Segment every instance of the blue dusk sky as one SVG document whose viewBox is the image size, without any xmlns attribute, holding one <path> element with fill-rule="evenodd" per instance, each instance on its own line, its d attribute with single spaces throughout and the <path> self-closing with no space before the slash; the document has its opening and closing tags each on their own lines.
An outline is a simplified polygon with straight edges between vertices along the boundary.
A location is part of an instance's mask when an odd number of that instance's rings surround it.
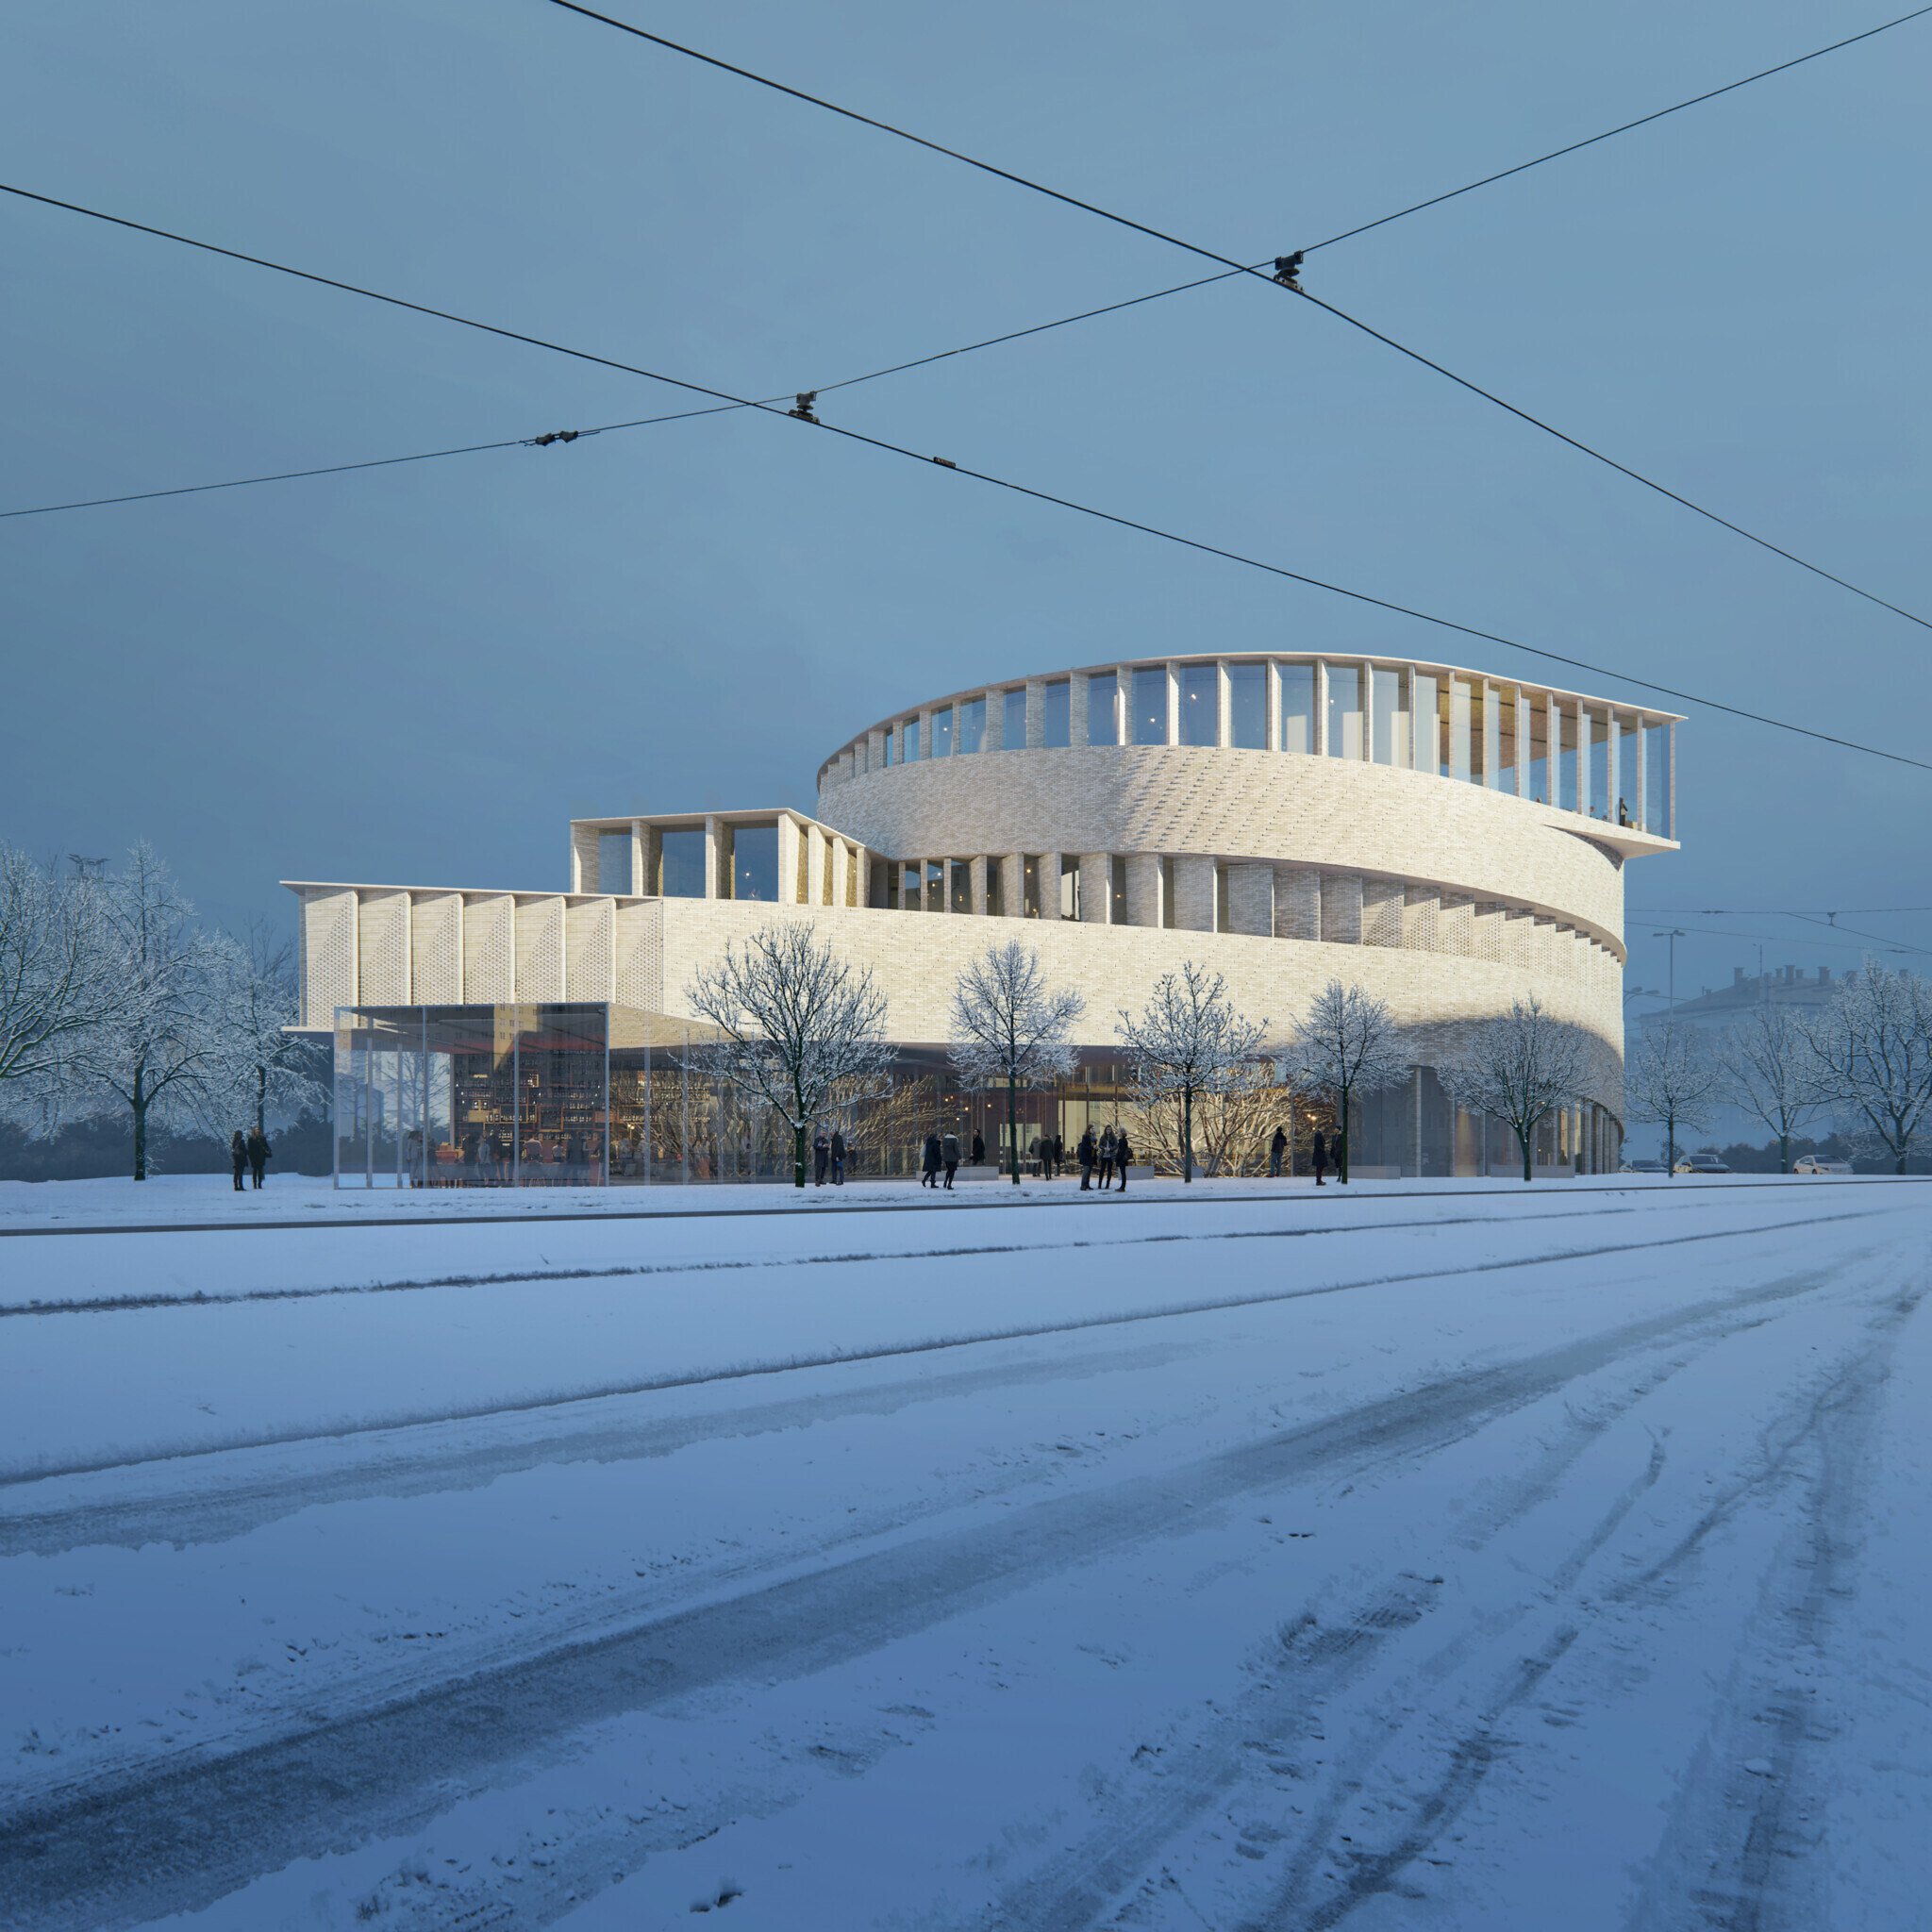
<svg viewBox="0 0 1932 1932">
<path fill-rule="evenodd" d="M 537 889 L 564 882 L 568 817 L 783 803 L 809 809 L 818 760 L 884 712 L 957 687 L 1116 656 L 1259 647 L 1410 653 L 1641 699 L 1616 677 L 1574 675 L 774 420 L 744 413 L 396 469 L 0 523 L 7 696 L 0 835 L 37 851 L 112 853 L 145 834 L 212 917 L 291 916 L 282 876 Z M 807 388 L 1208 273 L 1184 253 L 531 0 L 70 0 L 8 12 L 0 64 L 0 179 L 745 394 Z M 825 397 L 826 419 L 1609 667 L 1932 758 L 1932 638 L 1628 483 L 1294 299 L 1245 278 Z M 1926 614 L 1929 19 L 1309 258 L 1309 290 L 1759 533 Z M 1887 18 L 1886 3 L 1346 4 L 653 5 L 636 21 L 1249 261 L 1312 241 Z M 512 438 L 683 408 L 677 391 L 1 197 L 0 347 L 8 374 L 3 508 Z M 1680 854 L 1631 869 L 1632 985 L 1663 984 L 1650 908 L 1927 906 L 1927 774 L 1684 707 Z M 1679 993 L 1765 962 L 1856 965 L 1857 942 L 1779 917 L 1679 941 Z M 1932 947 L 1932 914 L 1847 921 Z"/>
</svg>

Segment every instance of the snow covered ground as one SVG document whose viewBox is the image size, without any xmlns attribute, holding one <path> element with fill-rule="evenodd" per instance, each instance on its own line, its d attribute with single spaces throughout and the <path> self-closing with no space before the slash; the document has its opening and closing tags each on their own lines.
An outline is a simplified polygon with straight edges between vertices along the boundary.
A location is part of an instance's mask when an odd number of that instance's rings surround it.
<svg viewBox="0 0 1932 1932">
<path fill-rule="evenodd" d="M 977 1188 L 946 1204 L 890 1186 L 793 1201 L 781 1190 L 523 1198 L 360 1196 L 289 1182 L 241 1201 L 201 1181 L 0 1189 L 0 1924 L 31 1926 L 654 1928 L 724 1910 L 738 1928 L 1898 1928 L 1923 1924 L 1932 1728 L 1932 1187 L 1912 1182 L 1209 1187 L 1111 1199 Z"/>
</svg>

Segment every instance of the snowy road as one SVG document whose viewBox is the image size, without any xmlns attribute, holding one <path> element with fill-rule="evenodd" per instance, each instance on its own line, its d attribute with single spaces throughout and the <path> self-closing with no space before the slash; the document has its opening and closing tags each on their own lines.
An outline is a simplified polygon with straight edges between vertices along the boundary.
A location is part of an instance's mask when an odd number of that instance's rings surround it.
<svg viewBox="0 0 1932 1932">
<path fill-rule="evenodd" d="M 0 1924 L 652 1928 L 724 1908 L 737 1927 L 1140 1928 L 1902 1927 L 1921 1921 L 1932 1672 L 1932 1189 L 1825 1184 L 1201 1201 L 747 1219 L 18 1238 L 0 1244 Z"/>
</svg>

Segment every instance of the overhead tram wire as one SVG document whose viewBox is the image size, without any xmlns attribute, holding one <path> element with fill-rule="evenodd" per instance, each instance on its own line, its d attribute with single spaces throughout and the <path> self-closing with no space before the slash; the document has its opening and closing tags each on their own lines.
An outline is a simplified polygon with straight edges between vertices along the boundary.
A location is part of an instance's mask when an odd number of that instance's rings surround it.
<svg viewBox="0 0 1932 1932">
<path fill-rule="evenodd" d="M 1301 255 L 1311 254 L 1614 138 L 1846 47 L 1932 10 L 1929 7 L 1639 117 L 1303 246 Z M 1092 320 L 1267 269 L 1274 258 L 1225 268 L 1209 275 L 891 365 L 858 375 L 818 385 L 817 393 L 826 393 Z M 97 508 L 354 472 L 534 444 L 537 438 L 509 438 L 501 441 L 201 484 L 139 491 L 0 511 L 0 520 Z M 584 428 L 576 435 L 586 437 L 730 410 L 745 406 L 727 403 L 715 411 L 697 410 Z M 663 45 L 787 92 L 794 91 L 677 44 L 662 41 Z M 660 39 L 580 8 L 573 9 L 652 40 Z M 776 405 L 786 398 L 776 395 L 761 400 Z M 800 96 L 815 105 L 831 107 L 809 96 Z"/>
<path fill-rule="evenodd" d="M 805 419 L 814 428 L 927 466 L 937 466 L 981 483 L 1401 616 L 1721 713 L 1898 764 L 1932 773 L 1932 763 L 1650 680 L 1386 599 L 965 465 L 808 414 Z M 500 325 L 0 182 L 0 191 L 132 231 L 581 361 L 632 375 L 778 420 L 796 420 L 797 411 Z"/>
<path fill-rule="evenodd" d="M 1285 271 L 1270 275 L 1265 264 L 1252 265 L 891 124 L 841 105 L 571 0 L 547 0 L 550 5 L 848 120 L 908 142 L 978 171 L 1221 265 L 1230 276 L 1245 275 L 1296 296 L 1533 427 L 1659 495 L 1820 578 L 1930 631 L 1931 620 L 1806 558 L 1659 482 L 1304 289 Z M 1932 13 L 1931 4 L 1680 105 L 1684 108 L 1802 64 Z M 1498 174 L 1296 252 L 1301 256 L 1537 165 L 1626 129 L 1620 128 Z M 1632 128 L 1677 110 L 1674 107 L 1624 125 Z M 1276 258 L 1291 265 L 1292 255 Z"/>
</svg>

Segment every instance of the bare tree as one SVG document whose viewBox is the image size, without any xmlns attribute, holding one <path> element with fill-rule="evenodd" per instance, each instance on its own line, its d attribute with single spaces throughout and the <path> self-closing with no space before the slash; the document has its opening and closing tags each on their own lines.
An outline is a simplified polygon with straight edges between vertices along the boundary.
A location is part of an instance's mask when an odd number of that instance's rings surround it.
<svg viewBox="0 0 1932 1932">
<path fill-rule="evenodd" d="M 1904 1174 L 1913 1143 L 1932 1116 L 1932 984 L 1904 969 L 1889 969 L 1869 957 L 1856 978 L 1846 982 L 1808 1029 L 1817 1076 L 1832 1100 L 1851 1111 L 1858 1124 L 1855 1132 L 1893 1159 L 1895 1173 Z"/>
<path fill-rule="evenodd" d="M 63 877 L 52 864 L 43 868 L 17 848 L 0 845 L 0 1114 L 30 1126 L 49 1124 L 57 1117 L 63 1072 L 71 1065 L 82 1039 L 105 1015 L 115 997 L 107 941 L 103 882 L 87 871 Z"/>
<path fill-rule="evenodd" d="M 1526 1002 L 1514 1001 L 1508 1013 L 1477 1024 L 1458 1057 L 1438 1071 L 1443 1085 L 1460 1105 L 1508 1125 L 1519 1141 L 1525 1184 L 1533 1180 L 1535 1139 L 1542 1121 L 1578 1098 L 1587 1083 L 1591 1056 L 1586 1035 L 1549 1015 L 1533 993 Z"/>
<path fill-rule="evenodd" d="M 1681 1025 L 1673 1018 L 1642 1030 L 1627 1056 L 1624 1073 L 1626 1110 L 1631 1120 L 1662 1124 L 1666 1130 L 1666 1171 L 1674 1177 L 1676 1165 L 1676 1137 L 1679 1126 L 1707 1127 L 1710 1109 L 1720 1099 L 1724 1076 L 1705 1035 L 1693 1026 Z"/>
<path fill-rule="evenodd" d="M 742 952 L 728 944 L 721 962 L 698 974 L 685 992 L 694 1009 L 724 1035 L 717 1043 L 691 1050 L 742 1093 L 774 1108 L 792 1131 L 795 1186 L 805 1187 L 808 1130 L 835 1100 L 846 1104 L 883 1092 L 891 1055 L 884 1039 L 885 1002 L 867 970 L 855 971 L 818 940 L 809 923 L 788 923 L 760 928 L 746 940 Z"/>
<path fill-rule="evenodd" d="M 1122 1008 L 1116 1031 L 1133 1071 L 1137 1101 L 1144 1108 L 1178 1105 L 1181 1168 L 1185 1183 L 1191 1183 L 1193 1169 L 1192 1130 L 1196 1096 L 1224 1093 L 1241 1080 L 1258 1054 L 1264 1027 L 1237 1011 L 1227 997 L 1224 977 L 1188 960 L 1178 974 L 1163 974 L 1138 1020 Z"/>
<path fill-rule="evenodd" d="M 1790 1141 L 1800 1126 L 1820 1110 L 1827 1097 L 1820 1077 L 1820 1062 L 1807 1029 L 1790 1008 L 1765 1002 L 1724 1035 L 1719 1056 L 1723 1075 L 1718 1095 L 1766 1125 L 1779 1141 L 1780 1172 L 1790 1172 Z"/>
<path fill-rule="evenodd" d="M 1269 1135 L 1283 1116 L 1291 1131 L 1294 1121 L 1291 1091 L 1279 1083 L 1272 1059 L 1264 1056 L 1235 1070 L 1222 1091 L 1195 1095 L 1191 1126 L 1192 1142 L 1202 1169 L 1224 1176 L 1262 1173 L 1267 1165 Z M 1138 1092 L 1130 1100 L 1131 1139 L 1141 1158 L 1164 1170 L 1178 1171 L 1182 1168 L 1182 1112 L 1175 1095 L 1157 1093 L 1142 1098 Z"/>
<path fill-rule="evenodd" d="M 957 979 L 952 1004 L 950 1058 L 962 1081 L 982 1088 L 1006 1086 L 1008 1165 L 1014 1186 L 1020 1183 L 1016 1091 L 1070 1074 L 1077 1058 L 1067 1035 L 1085 1009 L 1085 1001 L 1072 990 L 1050 991 L 1041 972 L 1037 952 L 1010 940 L 970 962 Z"/>
<path fill-rule="evenodd" d="M 95 1111 L 125 1108 L 132 1118 L 134 1179 L 148 1177 L 150 1126 L 218 1126 L 214 1105 L 235 1091 L 238 1069 L 233 1037 L 225 1024 L 223 991 L 236 973 L 234 941 L 202 930 L 164 864 L 143 841 L 131 849 L 125 870 L 105 882 L 106 968 L 116 992 L 108 1015 L 81 1035 L 71 1064 Z"/>
<path fill-rule="evenodd" d="M 1412 1064 L 1407 1043 L 1387 1005 L 1359 987 L 1332 980 L 1317 997 L 1281 1064 L 1283 1077 L 1302 1091 L 1325 1100 L 1334 1108 L 1338 1127 L 1338 1179 L 1346 1184 L 1349 1171 L 1349 1118 L 1352 1102 L 1409 1078 Z"/>
</svg>

